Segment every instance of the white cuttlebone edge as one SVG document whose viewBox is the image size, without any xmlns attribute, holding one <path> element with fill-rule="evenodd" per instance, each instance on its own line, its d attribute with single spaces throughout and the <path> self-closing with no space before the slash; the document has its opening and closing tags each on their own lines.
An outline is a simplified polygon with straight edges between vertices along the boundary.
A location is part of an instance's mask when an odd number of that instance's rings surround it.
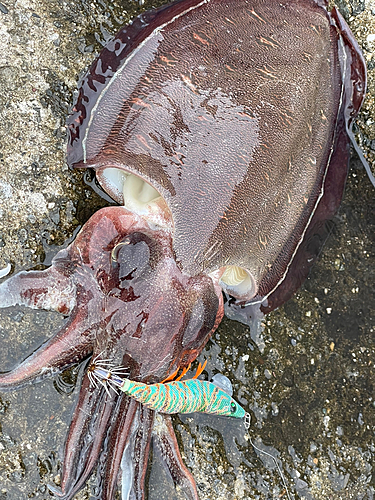
<svg viewBox="0 0 375 500">
<path fill-rule="evenodd" d="M 91 111 L 89 120 L 86 128 L 84 137 L 82 140 L 83 158 L 83 162 L 86 163 L 87 159 L 86 143 L 91 124 L 97 108 L 101 100 L 113 83 L 122 73 L 124 69 L 131 60 L 138 52 L 147 42 L 161 31 L 167 26 L 172 23 L 179 18 L 187 13 L 200 7 L 205 4 L 210 2 L 210 0 L 204 0 L 196 5 L 191 7 L 172 18 L 171 20 L 156 28 L 148 37 L 143 40 L 125 60 L 121 67 L 112 77 L 108 84 L 103 90 L 97 100 Z"/>
</svg>

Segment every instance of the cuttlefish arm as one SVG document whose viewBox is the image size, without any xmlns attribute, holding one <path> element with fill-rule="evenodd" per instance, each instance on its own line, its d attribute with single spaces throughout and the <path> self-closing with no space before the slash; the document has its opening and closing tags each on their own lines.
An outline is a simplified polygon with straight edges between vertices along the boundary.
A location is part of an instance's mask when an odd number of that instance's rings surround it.
<svg viewBox="0 0 375 500">
<path fill-rule="evenodd" d="M 133 227 L 137 227 L 138 219 L 118 206 L 97 212 L 84 226 L 73 243 L 66 249 L 60 250 L 53 260 L 51 267 L 43 271 L 20 272 L 0 285 L 0 309 L 16 305 L 22 305 L 32 308 L 56 311 L 70 316 L 64 327 L 9 373 L 0 374 L 0 390 L 12 389 L 57 373 L 80 361 L 92 353 L 96 331 L 105 329 L 106 322 L 111 321 L 112 311 L 106 312 L 107 288 L 112 286 L 111 280 L 106 279 L 110 274 L 112 264 L 111 255 L 113 248 L 124 233 Z"/>
<path fill-rule="evenodd" d="M 136 417 L 133 422 L 132 431 L 129 437 L 128 447 L 125 447 L 124 453 L 122 457 L 121 467 L 122 471 L 122 497 L 127 500 L 128 499 L 140 500 L 145 498 L 145 493 L 144 488 L 151 442 L 152 429 L 154 420 L 154 412 L 140 405 Z"/>
<path fill-rule="evenodd" d="M 19 303 L 34 307 L 70 311 L 66 325 L 48 341 L 10 373 L 0 374 L 0 388 L 14 388 L 65 368 L 93 354 L 93 363 L 98 359 L 110 359 L 118 365 L 124 366 L 132 379 L 152 383 L 163 380 L 178 368 L 187 366 L 201 351 L 223 316 L 223 300 L 220 286 L 203 272 L 193 276 L 184 273 L 175 259 L 172 236 L 168 228 L 161 227 L 150 229 L 147 223 L 123 207 L 110 207 L 99 211 L 87 222 L 71 245 L 57 254 L 49 270 L 16 276 L 2 288 L 5 297 L 5 287 L 13 293 L 12 299 L 0 298 L 0 308 Z M 70 500 L 81 489 L 96 466 L 103 472 L 100 477 L 101 496 L 102 500 L 112 500 L 120 475 L 124 480 L 124 494 L 133 500 L 141 500 L 145 497 L 144 484 L 152 436 L 174 481 L 187 489 L 192 500 L 197 500 L 194 482 L 182 463 L 174 433 L 170 425 L 165 424 L 163 433 L 154 431 L 154 413 L 127 398 L 107 393 L 103 387 L 90 384 L 90 377 L 85 375 L 65 446 L 65 456 L 60 488 L 51 488 L 58 497 Z M 137 461 L 126 458 L 137 455 Z M 52 300 L 48 302 L 48 295 L 52 295 Z"/>
<path fill-rule="evenodd" d="M 116 411 L 112 417 L 111 434 L 106 451 L 107 455 L 102 474 L 103 480 L 101 490 L 101 496 L 102 500 L 112 500 L 118 487 L 120 471 L 123 466 L 122 462 L 123 457 L 127 457 L 132 454 L 133 448 L 131 444 L 133 440 L 133 435 L 137 426 L 134 422 L 139 421 L 139 413 L 140 407 L 139 403 L 129 397 L 125 396 L 118 400 Z M 131 487 L 133 482 L 135 465 L 130 459 L 127 464 L 127 470 L 123 474 L 123 480 L 126 483 L 124 489 Z M 128 451 L 124 456 L 124 450 Z M 123 495 L 126 500 L 126 495 Z"/>
<path fill-rule="evenodd" d="M 76 363 L 91 354 L 93 347 L 93 330 L 87 326 L 85 319 L 87 316 L 87 308 L 82 303 L 60 331 L 50 339 L 39 347 L 34 353 L 29 356 L 12 370 L 8 372 L 0 374 L 0 390 L 8 390 L 21 387 L 30 383 L 41 380 L 45 378 L 53 376 Z"/>
<path fill-rule="evenodd" d="M 110 394 L 102 387 L 98 389 L 92 385 L 86 374 L 83 381 L 78 402 L 66 441 L 63 468 L 61 478 L 61 487 L 57 488 L 53 486 L 49 486 L 50 490 L 58 497 L 67 500 L 71 499 L 83 486 L 92 472 L 97 462 L 113 411 L 113 403 L 117 397 L 116 393 Z"/>
<path fill-rule="evenodd" d="M 0 285 L 0 308 L 4 308 L 17 305 L 21 305 L 36 309 L 42 309 L 52 311 L 56 311 L 66 315 L 70 314 L 76 303 L 75 283 L 70 277 L 64 274 L 56 267 L 53 266 L 43 271 L 21 272 L 9 278 Z"/>
<path fill-rule="evenodd" d="M 154 450 L 157 451 L 165 467 L 169 473 L 175 485 L 180 487 L 185 493 L 189 500 L 199 500 L 196 485 L 193 477 L 183 462 L 175 433 L 170 416 L 168 415 L 156 414 L 155 422 L 152 433 Z"/>
<path fill-rule="evenodd" d="M 145 496 L 145 480 L 150 447 L 152 442 L 154 452 L 157 452 L 174 483 L 182 489 L 190 500 L 198 500 L 196 485 L 192 475 L 184 464 L 182 459 L 170 416 L 158 414 L 126 396 L 123 396 L 116 416 L 114 412 L 115 423 L 112 423 L 104 471 L 101 475 L 103 479 L 101 487 L 101 500 L 112 500 L 120 479 L 122 486 L 122 500 L 143 500 Z"/>
</svg>

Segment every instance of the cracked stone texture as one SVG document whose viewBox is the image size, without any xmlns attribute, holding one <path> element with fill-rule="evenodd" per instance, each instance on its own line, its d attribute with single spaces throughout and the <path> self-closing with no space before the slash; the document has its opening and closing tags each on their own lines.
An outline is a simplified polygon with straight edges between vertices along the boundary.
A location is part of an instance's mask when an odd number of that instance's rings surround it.
<svg viewBox="0 0 375 500">
<path fill-rule="evenodd" d="M 375 451 L 374 336 L 375 284 L 375 192 L 357 159 L 353 156 L 344 201 L 334 221 L 330 238 L 304 286 L 288 303 L 264 319 L 265 350 L 263 354 L 252 344 L 248 328 L 233 321 L 225 319 L 200 357 L 208 360 L 208 376 L 221 371 L 232 380 L 236 397 L 252 414 L 251 436 L 246 436 L 241 423 L 201 415 L 174 418 L 184 460 L 196 479 L 202 499 L 218 500 L 286 498 L 282 480 L 273 460 L 252 447 L 249 441 L 276 457 L 292 495 L 304 499 L 373 499 L 375 490 L 373 466 Z M 0 269 L 10 262 L 13 272 L 48 265 L 58 249 L 69 244 L 79 227 L 99 208 L 107 203 L 88 186 L 91 176 L 67 170 L 65 162 L 65 121 L 78 80 L 107 39 L 139 12 L 166 2 L 138 1 L 114 1 L 0 0 Z M 58 481 L 63 443 L 77 397 L 83 366 L 73 369 L 52 380 L 0 395 L 0 500 L 50 499 L 46 484 Z M 338 5 L 362 48 L 368 67 L 368 94 L 356 128 L 357 138 L 373 170 L 375 163 L 375 2 L 366 0 L 340 0 Z M 0 311 L 0 370 L 8 370 L 35 349 L 62 325 L 63 319 L 57 314 L 17 308 Z M 184 498 L 182 492 L 174 492 L 155 456 L 149 478 L 149 498 L 155 500 Z M 75 499 L 86 499 L 93 495 L 96 476 Z"/>
</svg>

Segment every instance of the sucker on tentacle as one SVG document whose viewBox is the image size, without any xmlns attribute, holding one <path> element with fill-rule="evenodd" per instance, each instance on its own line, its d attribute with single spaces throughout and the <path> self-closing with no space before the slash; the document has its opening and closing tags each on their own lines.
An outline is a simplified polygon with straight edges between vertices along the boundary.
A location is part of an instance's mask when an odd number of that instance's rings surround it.
<svg viewBox="0 0 375 500">
<path fill-rule="evenodd" d="M 245 419 L 247 414 L 241 406 L 224 391 L 211 382 L 199 380 L 195 378 L 182 381 L 178 380 L 152 384 L 146 384 L 121 377 L 122 367 L 114 367 L 105 360 L 95 360 L 88 370 L 90 379 L 100 381 L 108 390 L 107 385 L 113 388 L 117 388 L 150 409 L 167 414 L 200 412 Z"/>
</svg>

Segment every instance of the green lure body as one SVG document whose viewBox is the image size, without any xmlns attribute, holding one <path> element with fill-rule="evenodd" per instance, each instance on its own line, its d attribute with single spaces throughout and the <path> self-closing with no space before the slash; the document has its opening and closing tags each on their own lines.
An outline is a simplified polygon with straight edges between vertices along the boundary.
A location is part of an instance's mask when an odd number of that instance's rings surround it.
<svg viewBox="0 0 375 500">
<path fill-rule="evenodd" d="M 194 379 L 190 379 L 183 381 L 173 381 L 164 383 L 146 384 L 123 378 L 102 367 L 95 367 L 92 374 L 103 383 L 108 382 L 116 387 L 145 406 L 158 412 L 171 414 L 178 413 L 189 413 L 200 412 L 233 417 L 238 418 L 244 418 L 246 413 L 244 409 L 230 396 L 224 391 L 211 382 Z"/>
<path fill-rule="evenodd" d="M 125 379 L 120 391 L 121 390 L 147 407 L 162 413 L 187 413 L 200 412 L 242 418 L 245 416 L 245 410 L 224 391 L 211 382 L 195 379 L 191 379 L 184 381 L 173 381 L 166 383 L 159 383 L 149 385 Z"/>
</svg>

